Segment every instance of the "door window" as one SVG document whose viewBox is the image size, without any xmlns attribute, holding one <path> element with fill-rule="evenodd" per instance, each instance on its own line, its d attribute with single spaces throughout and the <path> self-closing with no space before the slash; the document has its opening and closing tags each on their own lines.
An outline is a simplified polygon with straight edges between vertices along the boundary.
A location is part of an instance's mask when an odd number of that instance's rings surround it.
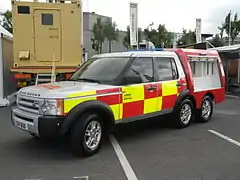
<svg viewBox="0 0 240 180">
<path fill-rule="evenodd" d="M 53 14 L 47 13 L 42 13 L 41 17 L 42 15 L 42 25 L 53 25 Z"/>
<path fill-rule="evenodd" d="M 157 57 L 156 60 L 157 72 L 157 76 L 159 81 L 163 81 L 176 80 L 178 77 L 178 73 L 176 65 L 174 58 L 162 57 Z"/>
<path fill-rule="evenodd" d="M 127 73 L 125 77 L 126 84 L 134 84 L 143 83 L 152 82 L 154 81 L 153 70 L 153 61 L 151 57 L 139 57 L 141 58 L 136 58 L 130 67 L 130 68 Z"/>
</svg>

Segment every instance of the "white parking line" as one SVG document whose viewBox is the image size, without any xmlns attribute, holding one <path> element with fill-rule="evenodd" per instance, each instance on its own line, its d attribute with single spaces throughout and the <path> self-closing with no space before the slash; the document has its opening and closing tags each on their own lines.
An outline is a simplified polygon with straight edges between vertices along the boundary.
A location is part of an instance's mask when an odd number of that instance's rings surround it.
<svg viewBox="0 0 240 180">
<path fill-rule="evenodd" d="M 240 146 L 240 142 L 237 141 L 224 135 L 213 130 L 207 130 L 210 132 L 228 141 L 238 146 L 239 148 Z"/>
<path fill-rule="evenodd" d="M 137 178 L 127 159 L 124 154 L 121 148 L 116 139 L 113 135 L 109 135 L 111 136 L 109 137 L 112 145 L 120 162 L 123 169 L 128 179 L 129 180 L 137 180 Z"/>
<path fill-rule="evenodd" d="M 83 176 L 79 177 L 74 177 L 71 179 L 76 180 L 88 180 L 88 176 Z"/>
<path fill-rule="evenodd" d="M 231 95 L 226 95 L 226 97 L 234 98 L 235 99 L 239 99 L 240 97 L 239 96 Z"/>
</svg>

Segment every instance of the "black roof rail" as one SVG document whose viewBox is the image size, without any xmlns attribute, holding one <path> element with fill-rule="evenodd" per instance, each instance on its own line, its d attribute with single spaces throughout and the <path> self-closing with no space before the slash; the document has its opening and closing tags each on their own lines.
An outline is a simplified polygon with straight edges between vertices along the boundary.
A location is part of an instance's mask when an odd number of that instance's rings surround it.
<svg viewBox="0 0 240 180">
<path fill-rule="evenodd" d="M 178 48 L 182 48 L 195 49 L 205 49 L 206 50 L 210 48 L 214 48 L 214 47 L 210 42 L 206 41 L 199 43 L 195 43 L 179 46 L 178 47 Z"/>
</svg>

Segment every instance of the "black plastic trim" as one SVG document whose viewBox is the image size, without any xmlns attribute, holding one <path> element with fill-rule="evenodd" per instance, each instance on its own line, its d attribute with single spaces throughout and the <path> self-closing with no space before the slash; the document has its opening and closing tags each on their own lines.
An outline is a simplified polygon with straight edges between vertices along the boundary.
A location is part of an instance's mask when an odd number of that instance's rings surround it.
<svg viewBox="0 0 240 180">
<path fill-rule="evenodd" d="M 38 120 L 38 130 L 40 135 L 46 137 L 55 137 L 59 135 L 60 126 L 63 121 L 64 121 L 64 117 L 62 116 L 40 116 Z"/>
<path fill-rule="evenodd" d="M 175 103 L 173 110 L 176 110 L 180 105 L 182 101 L 186 96 L 190 95 L 189 91 L 190 90 L 186 89 L 182 91 L 179 95 Z"/>
<path fill-rule="evenodd" d="M 69 131 L 71 127 L 71 126 L 76 119 L 77 121 L 77 117 L 81 115 L 83 113 L 89 110 L 91 111 L 93 109 L 98 109 L 105 113 L 107 113 L 111 122 L 110 121 L 110 125 L 112 126 L 116 123 L 115 122 L 114 116 L 112 111 L 108 105 L 100 101 L 96 100 L 88 100 L 90 101 L 83 102 L 76 106 L 72 109 L 71 110 L 67 116 L 64 120 L 61 126 L 61 130 L 60 134 L 63 135 L 67 134 Z M 112 127 L 110 127 L 111 130 Z"/>
</svg>

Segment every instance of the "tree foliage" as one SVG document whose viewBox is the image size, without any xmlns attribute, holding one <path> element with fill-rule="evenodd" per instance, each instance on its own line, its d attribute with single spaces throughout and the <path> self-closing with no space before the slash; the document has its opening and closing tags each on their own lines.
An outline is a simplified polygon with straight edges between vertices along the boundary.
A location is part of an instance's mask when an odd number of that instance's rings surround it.
<svg viewBox="0 0 240 180">
<path fill-rule="evenodd" d="M 102 22 L 101 18 L 97 18 L 97 22 L 95 23 L 94 23 L 92 31 L 93 35 L 92 39 L 91 37 L 92 44 L 92 48 L 98 53 L 102 53 L 102 45 L 104 42 L 106 38 L 109 43 L 109 52 L 111 52 L 112 46 L 112 42 L 114 41 L 118 41 L 119 33 L 119 29 L 118 31 L 117 26 L 115 22 L 114 23 L 110 22 L 112 21 Z"/>
<path fill-rule="evenodd" d="M 222 39 L 224 31 L 228 36 L 228 38 L 230 34 L 231 45 L 232 44 L 234 43 L 234 41 L 239 34 L 240 32 L 240 18 L 239 20 L 238 15 L 236 12 L 232 21 L 231 17 L 231 13 L 229 12 L 226 16 L 224 22 L 222 24 L 218 29 L 220 30 L 220 35 Z"/>
<path fill-rule="evenodd" d="M 179 46 L 191 44 L 196 43 L 196 35 L 195 31 L 187 30 L 188 29 L 183 29 L 183 31 L 181 37 L 178 39 L 177 44 Z"/>
<path fill-rule="evenodd" d="M 127 26 L 127 30 L 126 35 L 123 40 L 123 44 L 125 48 L 129 49 L 130 47 L 130 28 L 131 27 Z M 142 32 L 141 28 L 138 28 L 138 41 L 140 42 L 142 38 Z"/>
<path fill-rule="evenodd" d="M 119 35 L 119 30 L 117 29 L 117 25 L 114 21 L 113 24 L 111 21 L 107 21 L 105 25 L 104 26 L 104 36 L 107 40 L 109 44 L 109 52 L 112 52 L 112 42 L 114 41 L 118 41 Z"/>
<path fill-rule="evenodd" d="M 149 29 L 149 27 L 144 29 L 144 33 L 147 39 L 148 40 L 152 42 L 153 42 L 156 47 L 171 47 L 173 43 L 173 33 L 169 32 L 166 28 L 165 25 L 159 24 L 158 28 L 156 29 Z"/>
<path fill-rule="evenodd" d="M 138 36 L 139 42 L 142 40 L 142 36 L 145 36 L 146 39 L 144 40 L 150 41 L 157 47 L 170 47 L 172 46 L 173 34 L 166 29 L 165 25 L 162 25 L 160 24 L 157 29 L 149 28 L 154 24 L 152 24 L 150 25 L 142 31 L 139 27 L 138 32 Z M 127 29 L 127 33 L 123 40 L 123 45 L 127 48 L 131 47 L 130 46 L 130 30 L 128 25 Z"/>
<path fill-rule="evenodd" d="M 91 39 L 92 43 L 93 41 L 92 47 L 96 52 L 101 53 L 102 53 L 102 45 L 104 41 L 105 37 L 104 36 L 104 26 L 102 22 L 101 18 L 97 18 L 97 22 L 93 25 L 92 34 L 93 32 L 93 37 Z"/>
<path fill-rule="evenodd" d="M 221 39 L 221 35 L 217 34 L 211 39 L 213 40 L 208 41 L 215 47 L 220 47 L 224 45 L 224 42 L 222 38 Z"/>
<path fill-rule="evenodd" d="M 1 23 L 2 26 L 11 33 L 13 32 L 12 27 L 12 12 L 9 10 L 6 11 L 2 13 L 1 12 L 1 16 L 3 16 L 3 19 Z"/>
</svg>

